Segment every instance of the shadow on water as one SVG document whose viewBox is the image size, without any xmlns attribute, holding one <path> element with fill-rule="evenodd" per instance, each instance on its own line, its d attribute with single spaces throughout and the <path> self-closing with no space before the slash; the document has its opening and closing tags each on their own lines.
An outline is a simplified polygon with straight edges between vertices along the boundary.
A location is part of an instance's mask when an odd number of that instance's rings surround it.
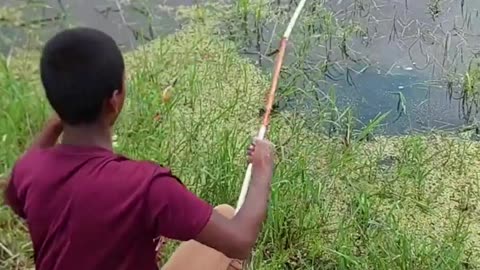
<svg viewBox="0 0 480 270">
<path fill-rule="evenodd" d="M 460 117 L 457 103 L 452 103 L 445 91 L 442 80 L 450 73 L 464 72 L 470 57 L 480 50 L 479 12 L 480 1 L 467 0 L 463 1 L 446 0 L 441 2 L 442 6 L 432 6 L 432 0 L 334 0 L 325 2 L 325 6 L 332 11 L 339 24 L 354 21 L 361 24 L 367 35 L 354 37 L 349 45 L 350 56 L 364 61 L 348 66 L 357 68 L 363 72 L 354 73 L 349 79 L 331 80 L 319 84 L 319 91 L 323 91 L 333 85 L 337 88 L 338 104 L 339 108 L 352 107 L 359 121 L 366 123 L 380 113 L 391 112 L 383 129 L 385 134 L 405 134 L 412 131 L 424 131 L 434 129 L 451 129 L 463 125 L 465 121 Z M 181 26 L 168 11 L 176 7 L 195 4 L 202 4 L 194 0 L 136 1 L 114 0 L 46 0 L 44 5 L 39 5 L 26 11 L 31 18 L 39 18 L 45 21 L 41 38 L 45 40 L 55 32 L 70 25 L 76 25 L 93 27 L 109 33 L 124 50 L 130 50 L 144 42 L 173 32 Z M 266 23 L 261 39 L 270 41 L 255 45 L 253 41 L 247 51 L 262 51 L 275 46 L 281 32 L 281 27 L 276 28 L 270 23 Z M 320 43 L 317 48 L 313 48 L 312 61 L 323 61 L 331 56 L 324 53 Z M 23 37 L 4 28 L 0 28 L 1 33 L 20 44 Z M 256 55 L 246 55 L 256 61 L 260 61 L 265 70 L 270 71 L 272 62 L 264 61 Z M 0 47 L 4 53 L 8 53 L 7 44 L 0 39 Z M 17 0 L 0 0 L 6 6 L 15 4 Z M 298 42 L 293 40 L 293 50 Z M 287 0 L 287 5 L 296 3 Z M 293 53 L 289 59 L 297 57 Z"/>
</svg>

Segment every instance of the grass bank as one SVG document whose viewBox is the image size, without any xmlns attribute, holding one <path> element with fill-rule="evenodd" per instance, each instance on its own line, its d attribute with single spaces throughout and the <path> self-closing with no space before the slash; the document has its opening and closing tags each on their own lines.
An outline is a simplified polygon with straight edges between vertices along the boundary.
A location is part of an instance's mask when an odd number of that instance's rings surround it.
<svg viewBox="0 0 480 270">
<path fill-rule="evenodd" d="M 432 134 L 420 136 L 379 138 L 371 142 L 354 142 L 346 146 L 339 140 L 310 132 L 303 117 L 294 113 L 283 112 L 275 115 L 268 137 L 276 144 L 277 164 L 270 205 L 269 216 L 250 263 L 253 269 L 480 269 L 478 210 L 479 187 L 478 182 L 479 144 L 468 140 Z M 213 204 L 228 203 L 235 205 L 246 165 L 244 155 L 250 139 L 255 133 L 260 122 L 259 111 L 269 79 L 245 59 L 239 57 L 236 46 L 217 35 L 214 25 L 197 23 L 167 38 L 153 42 L 126 55 L 128 72 L 128 101 L 117 131 L 117 150 L 133 158 L 150 159 L 169 166 L 200 196 Z M 9 62 L 2 60 L 0 72 L 0 173 L 5 177 L 14 162 L 49 113 L 38 80 L 35 56 L 20 54 Z M 32 269 L 32 250 L 25 227 L 5 206 L 0 206 L 0 269 Z M 319 115 L 318 122 L 328 121 Z"/>
</svg>

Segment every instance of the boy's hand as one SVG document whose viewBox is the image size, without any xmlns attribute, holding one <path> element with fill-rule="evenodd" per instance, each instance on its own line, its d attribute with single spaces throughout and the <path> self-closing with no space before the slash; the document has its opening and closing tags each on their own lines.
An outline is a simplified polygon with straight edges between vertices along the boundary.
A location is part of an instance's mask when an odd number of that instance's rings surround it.
<svg viewBox="0 0 480 270">
<path fill-rule="evenodd" d="M 266 140 L 257 139 L 248 147 L 248 160 L 252 166 L 252 177 L 244 203 L 236 215 L 233 207 L 231 210 L 233 217 L 227 218 L 217 211 L 213 211 L 210 220 L 194 240 L 221 252 L 230 258 L 244 260 L 249 257 L 254 246 L 266 217 L 268 205 L 268 199 L 270 192 L 274 166 L 274 149 L 272 144 Z"/>
<path fill-rule="evenodd" d="M 56 144 L 59 137 L 63 130 L 63 126 L 62 122 L 58 116 L 55 114 L 49 118 L 45 124 L 43 128 L 37 136 L 30 148 L 35 149 L 33 148 L 38 148 L 42 149 L 51 147 Z"/>
<path fill-rule="evenodd" d="M 62 122 L 58 115 L 56 114 L 54 114 L 47 120 L 46 125 L 47 126 L 48 126 L 59 129 L 63 127 Z"/>
<path fill-rule="evenodd" d="M 248 149 L 248 161 L 252 164 L 254 168 L 269 171 L 273 171 L 274 155 L 273 149 L 273 145 L 268 140 L 264 140 L 256 139 L 250 146 Z"/>
</svg>

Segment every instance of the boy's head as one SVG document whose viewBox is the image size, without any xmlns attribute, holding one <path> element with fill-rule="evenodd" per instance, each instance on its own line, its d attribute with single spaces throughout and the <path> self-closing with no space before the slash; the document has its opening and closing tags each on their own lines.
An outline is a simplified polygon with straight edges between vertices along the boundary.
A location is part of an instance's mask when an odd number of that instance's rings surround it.
<svg viewBox="0 0 480 270">
<path fill-rule="evenodd" d="M 97 123 L 112 125 L 115 121 L 123 106 L 125 96 L 124 77 L 125 70 L 123 57 L 118 47 L 113 39 L 103 32 L 88 28 L 76 28 L 61 32 L 48 41 L 43 50 L 40 65 L 41 79 L 46 92 L 47 99 L 64 124 L 73 126 L 80 125 L 87 125 Z"/>
</svg>

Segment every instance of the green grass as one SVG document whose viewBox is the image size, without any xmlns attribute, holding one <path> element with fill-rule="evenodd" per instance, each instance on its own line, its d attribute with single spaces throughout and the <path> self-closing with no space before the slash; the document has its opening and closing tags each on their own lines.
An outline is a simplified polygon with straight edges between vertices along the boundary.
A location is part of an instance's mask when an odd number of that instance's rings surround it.
<svg viewBox="0 0 480 270">
<path fill-rule="evenodd" d="M 432 134 L 402 137 L 379 137 L 370 142 L 351 140 L 347 146 L 338 138 L 331 138 L 312 132 L 304 118 L 295 113 L 281 112 L 273 118 L 268 137 L 276 146 L 277 158 L 268 218 L 253 254 L 251 269 L 480 269 L 480 230 L 478 219 L 480 144 L 459 138 Z M 126 55 L 128 72 L 128 100 L 116 132 L 118 151 L 133 158 L 153 160 L 170 167 L 196 194 L 214 204 L 236 203 L 245 169 L 245 151 L 261 120 L 258 113 L 270 78 L 237 54 L 237 47 L 216 34 L 216 28 L 208 23 L 197 23 L 172 36 L 150 43 Z M 0 174 L 6 177 L 11 166 L 49 113 L 38 80 L 37 53 L 15 56 L 10 63 L 0 62 Z M 32 250 L 25 227 L 5 206 L 0 206 L 0 269 L 32 269 Z M 163 92 L 176 78 L 177 82 L 169 92 L 171 99 L 165 103 Z M 319 113 L 318 123 L 330 122 Z M 176 245 L 171 245 L 165 257 Z"/>
</svg>

